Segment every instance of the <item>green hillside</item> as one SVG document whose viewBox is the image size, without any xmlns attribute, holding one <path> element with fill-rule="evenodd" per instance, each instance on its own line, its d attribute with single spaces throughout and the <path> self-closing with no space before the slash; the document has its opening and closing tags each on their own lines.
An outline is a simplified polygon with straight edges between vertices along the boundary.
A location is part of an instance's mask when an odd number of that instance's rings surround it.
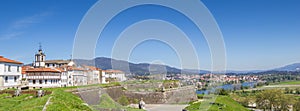
<svg viewBox="0 0 300 111">
<path fill-rule="evenodd" d="M 215 102 L 211 103 L 208 103 L 212 105 L 211 106 L 208 111 L 250 111 L 244 107 L 240 104 L 235 101 L 231 98 L 227 96 L 218 96 Z M 185 108 L 190 111 L 194 111 L 205 110 L 203 109 L 199 109 L 199 107 L 201 104 L 201 102 L 197 103 L 193 103 L 189 106 Z"/>
</svg>

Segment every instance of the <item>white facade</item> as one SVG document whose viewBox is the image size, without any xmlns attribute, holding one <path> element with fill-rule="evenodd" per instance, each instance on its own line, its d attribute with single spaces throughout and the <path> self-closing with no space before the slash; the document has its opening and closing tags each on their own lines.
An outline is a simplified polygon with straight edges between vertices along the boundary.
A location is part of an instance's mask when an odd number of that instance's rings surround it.
<svg viewBox="0 0 300 111">
<path fill-rule="evenodd" d="M 8 63 L 1 63 L 0 61 L 0 89 L 6 88 L 15 87 L 15 88 L 20 87 L 21 79 L 22 64 Z"/>
<path fill-rule="evenodd" d="M 40 88 L 44 88 L 57 87 L 61 87 L 62 84 L 61 73 L 60 71 L 42 71 L 45 69 L 38 69 L 36 68 L 32 70 L 28 70 L 28 72 L 26 74 L 26 79 L 28 82 L 29 89 L 30 88 L 34 88 L 32 89 Z M 55 69 L 50 69 L 53 70 Z M 37 70 L 39 71 L 36 71 Z"/>
<path fill-rule="evenodd" d="M 99 76 L 101 77 L 99 77 L 100 83 L 104 84 L 109 82 L 106 81 L 106 74 L 104 70 L 101 70 L 101 72 Z"/>
<path fill-rule="evenodd" d="M 87 85 L 87 77 L 86 72 L 85 74 L 83 70 L 69 70 L 68 72 L 67 70 L 68 80 L 68 86 L 76 86 Z"/>
<path fill-rule="evenodd" d="M 68 73 L 65 71 L 61 73 L 61 83 L 60 81 L 61 87 L 64 87 L 68 86 Z"/>
<path fill-rule="evenodd" d="M 58 79 L 32 79 L 28 80 L 29 85 L 28 83 L 28 86 L 31 88 L 35 89 L 38 88 L 36 89 L 41 88 L 46 88 L 57 87 L 61 87 L 60 82 L 60 80 Z"/>
<path fill-rule="evenodd" d="M 105 78 L 108 78 L 117 79 L 115 80 L 121 82 L 127 80 L 125 76 L 125 73 L 121 71 L 117 70 L 106 70 L 105 73 Z"/>
</svg>

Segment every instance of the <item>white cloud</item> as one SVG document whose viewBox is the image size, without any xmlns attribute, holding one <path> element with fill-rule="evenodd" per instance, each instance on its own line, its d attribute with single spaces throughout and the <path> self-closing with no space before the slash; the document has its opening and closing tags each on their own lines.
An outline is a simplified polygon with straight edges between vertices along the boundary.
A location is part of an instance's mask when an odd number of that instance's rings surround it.
<svg viewBox="0 0 300 111">
<path fill-rule="evenodd" d="M 7 40 L 15 38 L 19 36 L 20 36 L 25 33 L 25 28 L 27 28 L 35 24 L 37 24 L 43 21 L 44 18 L 51 15 L 53 13 L 49 12 L 44 12 L 36 14 L 30 16 L 24 17 L 20 19 L 15 21 L 9 26 L 8 25 L 8 30 L 1 34 L 0 35 L 0 40 Z"/>
<path fill-rule="evenodd" d="M 16 37 L 23 34 L 23 32 L 12 32 L 14 33 L 9 33 L 0 35 L 0 40 L 8 40 Z"/>
<path fill-rule="evenodd" d="M 44 13 L 39 13 L 34 15 L 25 17 L 16 21 L 12 24 L 11 28 L 16 29 L 20 29 L 28 27 L 34 24 L 40 23 L 44 17 L 51 15 L 51 13 L 49 12 L 42 12 Z"/>
</svg>

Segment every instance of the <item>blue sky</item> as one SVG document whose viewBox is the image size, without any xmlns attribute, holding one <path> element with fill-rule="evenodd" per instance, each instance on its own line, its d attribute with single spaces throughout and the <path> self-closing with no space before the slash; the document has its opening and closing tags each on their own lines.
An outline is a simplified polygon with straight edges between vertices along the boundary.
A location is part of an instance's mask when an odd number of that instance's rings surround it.
<svg viewBox="0 0 300 111">
<path fill-rule="evenodd" d="M 223 34 L 227 53 L 227 69 L 237 70 L 269 69 L 293 63 L 300 62 L 300 21 L 300 0 L 201 0 L 211 12 L 215 18 Z M 1 0 L 0 3 L 0 48 L 0 55 L 27 63 L 33 62 L 35 52 L 38 50 L 38 43 L 41 42 L 48 59 L 69 59 L 72 52 L 74 38 L 78 25 L 85 14 L 92 5 L 98 1 L 95 0 Z M 97 56 L 110 57 L 112 46 L 118 35 L 116 35 L 129 25 L 139 20 L 153 18 L 166 20 L 175 24 L 187 33 L 190 39 L 193 43 L 199 56 L 201 69 L 209 69 L 211 64 L 209 50 L 205 38 L 195 37 L 201 34 L 191 22 L 179 13 L 177 13 L 172 10 L 157 6 L 143 6 L 130 9 L 123 12 L 116 16 L 108 25 L 98 41 L 97 47 L 95 51 Z M 172 48 L 162 42 L 156 41 L 148 41 L 140 44 L 134 49 L 129 60 L 136 63 L 159 61 L 172 66 L 179 67 L 178 57 Z"/>
</svg>

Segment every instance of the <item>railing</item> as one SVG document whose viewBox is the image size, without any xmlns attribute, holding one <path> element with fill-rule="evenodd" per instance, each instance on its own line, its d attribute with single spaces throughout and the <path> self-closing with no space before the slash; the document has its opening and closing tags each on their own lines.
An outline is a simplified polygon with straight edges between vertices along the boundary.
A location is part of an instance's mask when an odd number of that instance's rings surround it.
<svg viewBox="0 0 300 111">
<path fill-rule="evenodd" d="M 60 79 L 60 76 L 26 76 L 27 79 Z"/>
</svg>

